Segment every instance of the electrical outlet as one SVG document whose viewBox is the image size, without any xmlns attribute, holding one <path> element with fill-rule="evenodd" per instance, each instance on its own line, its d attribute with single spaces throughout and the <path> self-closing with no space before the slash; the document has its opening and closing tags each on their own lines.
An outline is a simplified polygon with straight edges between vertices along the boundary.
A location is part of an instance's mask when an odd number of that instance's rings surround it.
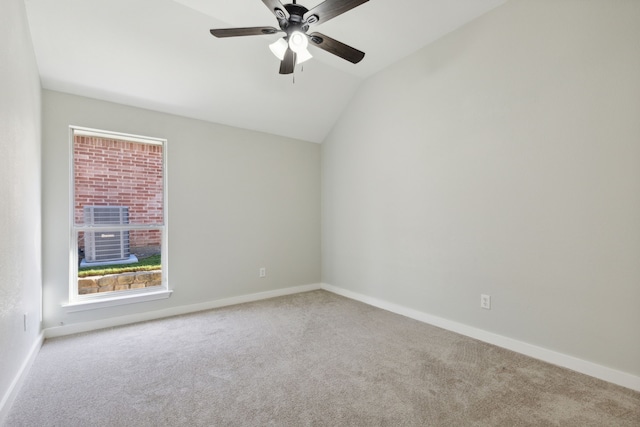
<svg viewBox="0 0 640 427">
<path fill-rule="evenodd" d="M 266 268 L 263 267 L 259 269 L 259 277 L 262 278 L 266 277 Z"/>
<path fill-rule="evenodd" d="M 490 310 L 491 308 L 491 296 L 489 295 L 481 294 L 481 308 L 487 309 Z"/>
<path fill-rule="evenodd" d="M 24 313 L 23 318 L 23 324 L 24 332 L 26 332 L 28 328 L 26 327 L 28 326 L 27 321 L 27 313 Z"/>
</svg>

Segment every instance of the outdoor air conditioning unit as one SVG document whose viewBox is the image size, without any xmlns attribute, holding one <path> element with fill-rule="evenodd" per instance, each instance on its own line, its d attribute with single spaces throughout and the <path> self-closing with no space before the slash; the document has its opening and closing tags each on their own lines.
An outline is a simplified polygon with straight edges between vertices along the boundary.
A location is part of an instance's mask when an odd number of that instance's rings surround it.
<svg viewBox="0 0 640 427">
<path fill-rule="evenodd" d="M 84 233 L 85 249 L 85 257 L 80 266 L 91 265 L 118 264 L 134 263 L 138 261 L 135 255 L 130 254 L 129 237 L 129 230 L 114 230 L 102 229 L 98 231 L 87 231 Z M 84 225 L 124 225 L 129 223 L 129 218 L 128 207 L 124 206 L 83 206 L 84 221 Z"/>
</svg>

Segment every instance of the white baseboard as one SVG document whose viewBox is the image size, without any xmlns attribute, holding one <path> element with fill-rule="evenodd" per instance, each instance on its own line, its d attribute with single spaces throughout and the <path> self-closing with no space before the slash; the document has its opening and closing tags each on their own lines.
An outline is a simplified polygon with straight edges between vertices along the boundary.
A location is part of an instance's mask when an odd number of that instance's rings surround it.
<svg viewBox="0 0 640 427">
<path fill-rule="evenodd" d="M 44 334 L 41 332 L 31 347 L 28 354 L 14 378 L 7 391 L 0 402 L 0 425 L 5 425 L 3 424 L 18 393 L 44 341 Z"/>
<path fill-rule="evenodd" d="M 376 307 L 463 335 L 504 348 L 559 366 L 640 392 L 640 377 L 600 365 L 558 352 L 490 332 L 477 328 L 445 319 L 399 305 L 331 285 L 322 283 L 321 288 L 330 292 Z"/>
<path fill-rule="evenodd" d="M 144 312 L 123 316 L 81 323 L 64 325 L 45 329 L 44 334 L 45 338 L 51 338 L 118 326 L 196 312 L 227 306 L 266 299 L 298 293 L 321 289 L 321 284 L 311 284 L 262 292 L 200 303 L 169 308 L 150 312 Z"/>
<path fill-rule="evenodd" d="M 372 297 L 324 283 L 299 286 L 188 305 L 95 321 L 49 328 L 44 331 L 44 337 L 49 338 L 157 319 L 238 304 L 298 293 L 321 289 L 435 326 L 504 348 L 615 384 L 640 392 L 640 377 L 568 355 L 446 319 Z M 0 422 L 3 409 L 10 397 L 8 393 L 0 404 Z M 22 370 L 14 382 L 18 381 L 23 374 Z M 35 357 L 37 351 L 32 351 L 31 357 Z M 24 369 L 28 369 L 29 363 L 25 362 Z M 38 348 L 43 343 L 41 338 Z"/>
</svg>

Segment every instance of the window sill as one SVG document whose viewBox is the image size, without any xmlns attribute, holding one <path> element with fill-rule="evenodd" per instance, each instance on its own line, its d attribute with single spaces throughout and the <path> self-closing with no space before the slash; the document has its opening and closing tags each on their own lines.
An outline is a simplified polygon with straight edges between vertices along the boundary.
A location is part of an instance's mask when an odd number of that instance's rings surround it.
<svg viewBox="0 0 640 427">
<path fill-rule="evenodd" d="M 99 298 L 99 299 L 74 301 L 67 303 L 61 305 L 69 313 L 123 305 L 128 304 L 144 302 L 169 298 L 173 291 L 164 289 L 159 291 L 148 292 Z"/>
</svg>

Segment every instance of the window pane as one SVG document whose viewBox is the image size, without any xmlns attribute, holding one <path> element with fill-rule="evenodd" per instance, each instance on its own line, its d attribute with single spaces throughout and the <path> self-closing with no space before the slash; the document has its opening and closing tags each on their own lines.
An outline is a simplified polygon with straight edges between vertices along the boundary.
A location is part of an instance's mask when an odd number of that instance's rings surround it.
<svg viewBox="0 0 640 427">
<path fill-rule="evenodd" d="M 105 228 L 98 231 L 81 231 L 77 233 L 78 249 L 78 294 L 81 295 L 138 289 L 158 286 L 162 286 L 161 237 L 162 231 L 158 229 L 146 230 L 125 230 L 121 229 L 111 230 Z"/>
<path fill-rule="evenodd" d="M 150 144 L 91 136 L 74 135 L 74 216 L 76 225 L 133 224 L 163 224 L 163 146 L 159 144 Z M 117 208 L 112 210 L 101 208 L 106 206 Z"/>
</svg>

